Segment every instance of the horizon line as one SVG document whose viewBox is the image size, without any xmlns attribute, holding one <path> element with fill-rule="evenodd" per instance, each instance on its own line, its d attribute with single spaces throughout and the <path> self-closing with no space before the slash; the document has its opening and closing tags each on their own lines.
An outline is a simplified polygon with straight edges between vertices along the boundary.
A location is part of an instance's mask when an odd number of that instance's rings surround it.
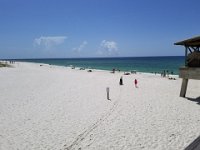
<svg viewBox="0 0 200 150">
<path fill-rule="evenodd" d="M 101 59 L 106 58 L 134 58 L 149 57 L 184 57 L 184 55 L 174 56 L 175 55 L 171 56 L 119 56 L 107 57 L 109 56 L 105 57 L 49 57 L 45 58 L 39 57 L 41 58 L 37 57 L 39 58 L 1 58 L 0 60 L 20 60 L 35 59 L 92 59 L 99 58 L 99 59 L 103 58 Z"/>
</svg>

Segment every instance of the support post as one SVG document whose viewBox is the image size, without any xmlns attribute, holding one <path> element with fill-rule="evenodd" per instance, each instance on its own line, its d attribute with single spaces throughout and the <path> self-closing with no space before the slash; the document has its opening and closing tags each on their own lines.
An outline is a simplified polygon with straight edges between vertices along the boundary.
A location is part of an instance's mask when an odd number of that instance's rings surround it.
<svg viewBox="0 0 200 150">
<path fill-rule="evenodd" d="M 109 91 L 110 91 L 109 87 L 106 88 L 107 96 L 107 100 L 110 100 L 109 95 Z"/>
<path fill-rule="evenodd" d="M 188 53 L 188 48 L 189 47 L 185 46 L 185 66 L 188 66 L 187 62 L 187 58 L 186 60 Z"/>
<path fill-rule="evenodd" d="M 187 89 L 188 81 L 188 79 L 183 78 L 182 83 L 180 95 L 180 97 L 185 97 Z"/>
</svg>

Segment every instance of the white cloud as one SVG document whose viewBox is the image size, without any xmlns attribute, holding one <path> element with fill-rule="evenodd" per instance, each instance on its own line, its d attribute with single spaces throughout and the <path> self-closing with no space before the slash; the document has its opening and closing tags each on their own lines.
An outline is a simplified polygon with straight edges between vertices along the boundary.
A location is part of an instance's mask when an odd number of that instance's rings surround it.
<svg viewBox="0 0 200 150">
<path fill-rule="evenodd" d="M 78 53 L 80 53 L 83 49 L 88 43 L 87 41 L 83 41 L 81 45 L 79 47 L 75 48 L 73 48 L 73 52 Z"/>
<path fill-rule="evenodd" d="M 97 53 L 97 54 L 102 55 L 109 56 L 118 55 L 119 53 L 117 45 L 118 44 L 114 41 L 109 41 L 103 40 L 100 45 L 100 49 Z"/>
<path fill-rule="evenodd" d="M 65 36 L 41 36 L 41 37 L 34 39 L 34 44 L 40 46 L 44 46 L 46 48 L 51 48 L 52 46 L 59 45 L 63 43 L 64 43 L 65 39 L 67 39 L 67 37 Z"/>
</svg>

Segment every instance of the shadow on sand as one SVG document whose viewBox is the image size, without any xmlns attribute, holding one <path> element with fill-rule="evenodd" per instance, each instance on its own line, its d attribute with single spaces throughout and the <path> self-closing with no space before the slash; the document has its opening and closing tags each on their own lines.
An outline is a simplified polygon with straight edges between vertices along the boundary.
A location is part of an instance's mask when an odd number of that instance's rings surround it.
<svg viewBox="0 0 200 150">
<path fill-rule="evenodd" d="M 193 98 L 185 97 L 189 100 L 195 102 L 197 102 L 198 105 L 200 105 L 200 96 L 196 98 Z"/>
<path fill-rule="evenodd" d="M 190 145 L 185 148 L 185 150 L 200 150 L 200 136 L 196 138 Z"/>
</svg>

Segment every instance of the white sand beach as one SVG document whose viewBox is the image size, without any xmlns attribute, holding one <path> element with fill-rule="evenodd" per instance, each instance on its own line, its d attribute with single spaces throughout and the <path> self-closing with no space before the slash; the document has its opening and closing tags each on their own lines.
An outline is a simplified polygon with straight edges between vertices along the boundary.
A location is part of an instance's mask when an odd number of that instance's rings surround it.
<svg viewBox="0 0 200 150">
<path fill-rule="evenodd" d="M 170 80 L 159 75 L 144 73 L 131 74 L 126 76 L 118 72 L 114 74 L 107 71 L 94 70 L 91 73 L 86 70 L 73 69 L 65 67 L 53 66 L 45 64 L 28 63 L 16 62 L 12 68 L 0 68 L 0 150 L 48 150 L 74 150 L 135 150 L 180 150 L 186 147 L 200 135 L 200 103 L 195 100 L 199 100 L 200 92 L 200 81 L 196 80 L 189 80 L 189 83 L 186 98 L 179 97 L 182 80 L 175 76 L 176 80 Z M 110 88 L 110 101 L 106 97 L 106 87 Z M 119 78 L 123 76 L 124 86 L 119 86 Z M 135 88 L 133 83 L 134 79 L 138 79 L 138 84 L 139 88 Z"/>
</svg>

